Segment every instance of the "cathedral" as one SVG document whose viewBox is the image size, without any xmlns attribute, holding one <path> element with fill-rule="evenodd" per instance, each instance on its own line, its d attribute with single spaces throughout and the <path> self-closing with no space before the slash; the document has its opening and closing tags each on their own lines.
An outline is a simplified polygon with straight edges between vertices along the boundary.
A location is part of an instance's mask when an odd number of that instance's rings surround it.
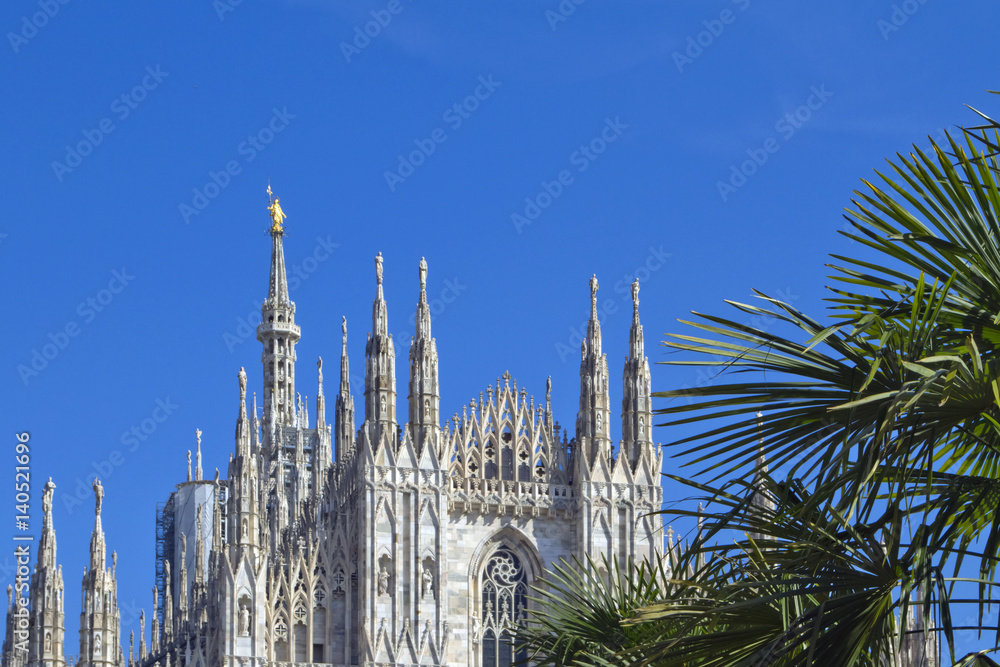
<svg viewBox="0 0 1000 667">
<path fill-rule="evenodd" d="M 107 543 L 127 536 L 105 536 L 101 522 L 103 487 L 94 481 L 95 512 L 89 563 L 83 576 L 77 667 L 274 667 L 287 664 L 350 665 L 456 665 L 500 667 L 523 657 L 516 633 L 531 611 L 530 588 L 555 561 L 574 558 L 659 559 L 665 547 L 660 517 L 662 453 L 653 439 L 650 375 L 639 318 L 638 282 L 632 285 L 633 315 L 622 389 L 621 438 L 616 446 L 611 435 L 610 377 L 597 314 L 597 279 L 590 280 L 590 317 L 581 351 L 579 408 L 574 434 L 560 427 L 551 410 L 551 380 L 539 402 L 507 374 L 443 422 L 439 398 L 438 355 L 426 292 L 427 263 L 420 261 L 415 336 L 411 339 L 407 366 L 406 423 L 399 423 L 395 341 L 388 333 L 388 308 L 383 296 L 383 259 L 376 256 L 372 322 L 366 345 L 362 412 L 356 416 L 346 349 L 347 324 L 344 320 L 338 386 L 328 422 L 323 361 L 318 359 L 314 413 L 297 392 L 299 326 L 288 289 L 283 248 L 283 213 L 276 197 L 270 203 L 272 249 L 268 290 L 256 336 L 261 345 L 262 399 L 248 398 L 247 373 L 239 369 L 234 448 L 224 475 L 205 478 L 199 431 L 194 462 L 188 452 L 188 474 L 156 512 L 157 562 L 150 618 L 140 617 L 139 636 L 123 637 L 117 599 L 116 552 L 107 560 Z M 10 597 L 2 667 L 66 667 L 74 664 L 65 637 L 64 582 L 51 511 L 55 486 L 50 478 L 43 491 L 43 530 L 25 605 Z"/>
</svg>

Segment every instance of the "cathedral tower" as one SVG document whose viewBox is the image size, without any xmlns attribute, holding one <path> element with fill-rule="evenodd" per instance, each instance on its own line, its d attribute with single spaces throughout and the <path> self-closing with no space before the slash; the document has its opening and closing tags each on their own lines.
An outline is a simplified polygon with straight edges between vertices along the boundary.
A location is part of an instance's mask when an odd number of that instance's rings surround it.
<svg viewBox="0 0 1000 667">
<path fill-rule="evenodd" d="M 93 482 L 95 497 L 95 523 L 90 546 L 90 567 L 85 570 L 82 583 L 82 609 L 80 619 L 80 643 L 77 667 L 122 667 L 123 659 L 120 646 L 120 614 L 118 609 L 116 572 L 117 554 L 112 553 L 112 568 L 106 568 L 106 556 L 105 537 L 102 529 L 101 514 L 104 491 L 99 479 Z"/>
<path fill-rule="evenodd" d="M 262 306 L 262 320 L 257 329 L 257 339 L 263 344 L 262 361 L 264 368 L 264 407 L 265 433 L 272 428 L 271 419 L 278 425 L 291 425 L 295 423 L 295 362 L 296 358 L 295 347 L 301 335 L 300 327 L 294 323 L 295 306 L 289 297 L 283 249 L 283 221 L 285 216 L 280 207 L 278 198 L 274 198 L 269 205 L 272 222 L 270 233 L 272 237 L 272 250 L 268 296 Z"/>
<path fill-rule="evenodd" d="M 652 432 L 651 378 L 649 364 L 644 352 L 643 330 L 639 318 L 638 306 L 639 280 L 632 283 L 633 317 L 630 332 L 629 354 L 626 360 L 623 376 L 622 427 L 623 446 L 620 455 L 624 457 L 635 474 L 641 459 L 655 457 Z"/>
<path fill-rule="evenodd" d="M 412 440 L 418 452 L 422 450 L 426 442 L 437 443 L 439 433 L 439 412 L 438 357 L 435 340 L 431 336 L 431 316 L 426 291 L 427 263 L 422 257 L 419 265 L 420 293 L 416 311 L 416 335 L 412 341 L 410 350 L 409 407 L 408 417 Z"/>
<path fill-rule="evenodd" d="M 580 376 L 580 406 L 576 427 L 578 448 L 576 454 L 577 470 L 589 478 L 599 460 L 609 466 L 612 453 L 609 432 L 610 402 L 609 395 L 609 378 L 606 354 L 602 354 L 600 324 L 597 313 L 597 301 L 598 281 L 594 275 L 590 280 L 591 298 L 591 309 L 586 338 L 581 345 L 582 353 Z"/>
<path fill-rule="evenodd" d="M 384 440 L 395 446 L 396 440 L 396 401 L 395 354 L 392 336 L 388 333 L 387 308 L 383 292 L 383 260 L 380 252 L 376 258 L 377 295 L 373 305 L 372 332 L 369 336 L 366 347 L 365 414 L 367 433 L 373 453 L 378 450 Z"/>
<path fill-rule="evenodd" d="M 64 588 L 62 570 L 56 560 L 56 537 L 52 519 L 52 501 L 55 485 L 50 477 L 42 495 L 43 526 L 39 544 L 38 557 L 30 588 L 32 633 L 29 639 L 28 667 L 65 667 L 64 637 L 65 633 L 64 610 Z"/>
</svg>

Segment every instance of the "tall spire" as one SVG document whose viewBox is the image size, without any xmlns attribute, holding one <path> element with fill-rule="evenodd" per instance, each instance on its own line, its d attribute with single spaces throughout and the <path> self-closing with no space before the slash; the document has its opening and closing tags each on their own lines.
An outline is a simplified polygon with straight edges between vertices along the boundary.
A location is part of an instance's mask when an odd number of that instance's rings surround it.
<svg viewBox="0 0 1000 667">
<path fill-rule="evenodd" d="M 283 249 L 283 224 L 285 216 L 276 197 L 272 199 L 269 186 L 269 210 L 271 217 L 272 252 L 268 296 L 262 306 L 262 321 L 257 330 L 257 339 L 263 344 L 264 385 L 264 410 L 265 420 L 269 420 L 273 407 L 277 424 L 294 424 L 295 406 L 295 346 L 301 335 L 300 329 L 294 322 L 295 306 L 289 296 Z M 265 433 L 269 430 L 265 423 Z"/>
<path fill-rule="evenodd" d="M 631 467 L 635 470 L 641 457 L 653 455 L 651 388 L 651 380 L 649 364 L 644 352 L 643 331 L 639 316 L 639 280 L 632 283 L 633 317 L 630 332 L 629 354 L 626 360 L 623 375 L 622 427 L 624 444 Z"/>
<path fill-rule="evenodd" d="M 439 430 L 439 408 L 438 357 L 435 340 L 431 336 L 431 317 L 426 292 L 427 264 L 424 258 L 421 258 L 418 271 L 420 283 L 420 292 L 416 312 L 416 335 L 411 342 L 409 359 L 410 363 L 409 394 L 409 420 L 412 439 L 418 451 L 422 451 L 425 442 L 436 443 Z"/>
<path fill-rule="evenodd" d="M 379 252 L 375 259 L 376 265 L 377 291 L 376 298 L 373 304 L 373 330 L 369 337 L 366 347 L 365 414 L 369 437 L 373 447 L 377 448 L 384 438 L 395 444 L 396 430 L 396 409 L 395 354 L 392 336 L 388 333 L 387 308 L 382 288 L 383 273 L 382 256 Z"/>
<path fill-rule="evenodd" d="M 347 350 L 347 326 L 346 317 L 342 319 L 342 352 L 340 368 L 340 385 L 335 408 L 335 437 L 336 457 L 338 461 L 342 461 L 352 446 L 355 433 L 355 412 L 353 398 L 351 394 L 350 383 L 349 362 Z"/>
<path fill-rule="evenodd" d="M 322 357 L 318 357 L 317 361 L 318 377 L 318 387 L 316 401 L 316 430 L 318 431 L 325 426 L 325 400 L 323 382 Z"/>
<path fill-rule="evenodd" d="M 52 519 L 52 502 L 55 485 L 50 477 L 44 486 L 42 498 L 43 524 L 35 570 L 30 579 L 30 624 L 33 630 L 28 639 L 28 665 L 43 665 L 47 667 L 65 667 L 64 645 L 65 628 L 63 603 L 64 597 L 64 587 L 61 569 L 56 562 L 56 537 Z"/>
<path fill-rule="evenodd" d="M 197 450 L 196 458 L 195 479 L 197 481 L 201 481 L 203 477 L 201 443 L 202 430 L 196 428 Z"/>
<path fill-rule="evenodd" d="M 229 465 L 228 530 L 229 542 L 233 547 L 232 561 L 237 561 L 244 548 L 254 548 L 258 546 L 258 534 L 262 511 L 258 490 L 261 484 L 258 468 L 259 454 L 251 450 L 248 419 L 246 413 L 246 372 L 241 368 L 239 373 L 240 403 L 236 433 L 236 453 L 230 460 Z M 183 600 L 180 596 L 185 592 L 178 590 L 178 599 Z"/>
<path fill-rule="evenodd" d="M 586 337 L 581 346 L 580 395 L 580 408 L 577 420 L 577 438 L 580 455 L 577 459 L 589 469 L 595 464 L 599 456 L 611 459 L 611 440 L 609 436 L 609 424 L 610 410 L 607 359 L 601 348 L 601 333 L 597 310 L 597 293 L 599 285 L 595 274 L 590 280 L 591 308 Z"/>
<path fill-rule="evenodd" d="M 82 583 L 83 612 L 81 613 L 79 667 L 116 667 L 119 663 L 120 617 L 117 605 L 117 585 L 116 576 L 117 554 L 112 552 L 112 568 L 105 568 L 105 539 L 101 524 L 101 515 L 104 490 L 99 480 L 95 479 L 93 485 L 95 496 L 95 525 L 91 542 L 90 567 L 85 570 Z"/>
<path fill-rule="evenodd" d="M 105 565 L 105 543 L 101 520 L 101 515 L 104 492 L 103 487 L 99 479 L 95 479 L 92 486 L 95 494 L 95 526 L 92 534 L 91 547 L 90 569 L 93 571 L 99 571 L 104 569 Z"/>
<path fill-rule="evenodd" d="M 768 474 L 768 468 L 764 451 L 763 418 L 763 413 L 759 411 L 756 415 L 758 430 L 758 451 L 753 477 L 751 506 L 766 517 L 775 511 L 775 501 L 767 487 L 765 480 Z M 751 532 L 750 537 L 755 540 L 761 540 L 763 536 L 755 532 Z"/>
<path fill-rule="evenodd" d="M 318 358 L 317 362 L 318 376 L 318 390 L 316 402 L 316 411 L 315 438 L 312 455 L 312 469 L 313 477 L 312 486 L 313 494 L 316 495 L 320 493 L 326 477 L 326 472 L 332 462 L 331 439 L 330 429 L 327 425 L 325 419 L 325 402 L 323 382 L 322 358 Z"/>
</svg>

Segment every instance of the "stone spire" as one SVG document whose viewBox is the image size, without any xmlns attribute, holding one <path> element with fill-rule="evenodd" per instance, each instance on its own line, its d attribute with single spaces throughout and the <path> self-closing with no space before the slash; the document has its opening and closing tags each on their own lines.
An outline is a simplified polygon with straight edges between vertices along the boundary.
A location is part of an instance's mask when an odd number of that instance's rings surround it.
<svg viewBox="0 0 1000 667">
<path fill-rule="evenodd" d="M 330 427 L 325 423 L 325 400 L 323 382 L 322 358 L 318 358 L 317 362 L 318 374 L 318 390 L 316 402 L 316 412 L 315 437 L 312 453 L 312 492 L 314 496 L 320 494 L 327 477 L 327 472 L 332 462 L 333 457 L 332 452 Z"/>
<path fill-rule="evenodd" d="M 157 613 L 159 602 L 159 592 L 155 585 L 152 589 L 153 595 L 153 601 L 151 625 L 151 643 L 150 648 L 152 653 L 159 653 L 160 643 L 160 627 Z"/>
<path fill-rule="evenodd" d="M 205 556 L 204 549 L 203 522 L 202 517 L 203 509 L 200 504 L 196 509 L 196 525 L 195 564 L 195 584 L 202 587 L 205 583 L 204 574 L 204 562 Z"/>
<path fill-rule="evenodd" d="M 595 275 L 590 279 L 591 299 L 591 308 L 586 337 L 581 346 L 582 355 L 580 374 L 581 385 L 580 394 L 580 407 L 577 419 L 577 438 L 579 455 L 577 459 L 589 469 L 593 467 L 599 456 L 611 459 L 611 440 L 609 436 L 609 423 L 610 411 L 608 369 L 606 355 L 601 352 L 601 333 L 597 310 L 597 293 L 599 285 Z"/>
<path fill-rule="evenodd" d="M 373 305 L 373 330 L 368 339 L 366 347 L 365 415 L 368 434 L 373 448 L 377 448 L 384 438 L 395 444 L 396 430 L 396 403 L 395 354 L 392 336 L 388 333 L 387 308 L 384 298 L 382 282 L 383 278 L 382 256 L 380 252 L 376 258 L 377 295 Z"/>
<path fill-rule="evenodd" d="M 144 660 L 147 653 L 147 649 L 145 635 L 145 615 L 144 610 L 141 610 L 139 622 L 140 626 L 139 660 Z"/>
<path fill-rule="evenodd" d="M 639 317 L 639 280 L 632 283 L 633 317 L 630 332 L 630 341 L 629 354 L 626 360 L 623 375 L 622 432 L 624 449 L 633 470 L 637 467 L 641 457 L 653 454 L 652 425 L 651 380 L 649 364 L 644 352 L 643 330 Z"/>
<path fill-rule="evenodd" d="M 28 664 L 47 667 L 61 667 L 65 666 L 64 643 L 65 630 L 64 611 L 64 587 L 61 568 L 56 561 L 56 538 L 52 517 L 52 502 L 55 485 L 50 477 L 44 486 L 42 498 L 43 524 L 35 569 L 30 582 L 30 625 L 32 629 L 28 645 Z"/>
<path fill-rule="evenodd" d="M 261 516 L 259 487 L 258 455 L 251 450 L 249 427 L 246 411 L 246 375 L 242 367 L 239 372 L 240 402 L 236 432 L 236 453 L 229 462 L 228 530 L 229 544 L 233 546 L 234 552 L 231 557 L 232 562 L 238 561 L 238 555 L 248 548 L 254 551 L 258 546 L 258 539 Z"/>
<path fill-rule="evenodd" d="M 342 352 L 340 368 L 340 385 L 335 407 L 335 444 L 337 461 L 342 461 L 353 444 L 355 433 L 355 412 L 353 398 L 351 394 L 350 383 L 349 362 L 347 350 L 347 327 L 346 316 L 342 321 Z"/>
<path fill-rule="evenodd" d="M 171 566 L 169 560 L 164 563 L 164 573 L 165 571 L 164 586 L 163 625 L 164 643 L 169 643 L 175 634 L 174 621 L 174 603 L 171 588 Z"/>
<path fill-rule="evenodd" d="M 120 617 L 117 606 L 116 553 L 112 553 L 112 568 L 105 568 L 106 556 L 105 539 L 101 524 L 101 514 L 104 492 L 100 481 L 95 479 L 93 486 L 95 494 L 95 525 L 91 542 L 90 567 L 84 573 L 82 584 L 83 608 L 80 625 L 80 646 L 78 667 L 119 667 L 120 653 Z"/>
<path fill-rule="evenodd" d="M 323 372 L 322 368 L 323 362 L 322 358 L 318 357 L 317 361 L 318 377 L 318 387 L 316 401 L 316 430 L 318 431 L 325 427 L 325 400 L 323 384 Z"/>
<path fill-rule="evenodd" d="M 758 428 L 758 452 L 756 460 L 751 493 L 752 493 L 751 506 L 765 516 L 772 514 L 775 510 L 775 504 L 774 499 L 767 490 L 765 479 L 768 473 L 768 468 L 764 451 L 763 422 L 763 412 L 758 412 L 756 416 Z M 763 536 L 755 532 L 751 532 L 750 537 L 755 540 L 762 540 Z"/>
<path fill-rule="evenodd" d="M 437 442 L 439 427 L 439 410 L 438 355 L 435 341 L 431 336 L 431 316 L 426 291 L 427 263 L 422 257 L 419 266 L 420 293 L 416 310 L 416 335 L 411 342 L 409 359 L 410 363 L 409 394 L 409 419 L 412 439 L 417 451 L 421 451 L 426 442 Z"/>
<path fill-rule="evenodd" d="M 195 481 L 201 481 L 203 477 L 201 443 L 201 437 L 202 433 L 199 428 L 194 432 L 196 433 L 197 445 L 195 476 L 194 477 Z"/>
<path fill-rule="evenodd" d="M 265 420 L 269 420 L 273 408 L 277 424 L 293 425 L 295 418 L 295 346 L 301 336 L 300 328 L 294 323 L 295 307 L 289 296 L 283 248 L 283 229 L 281 225 L 272 225 L 270 232 L 272 239 L 272 250 L 268 296 L 262 306 L 262 321 L 257 330 L 257 339 L 263 344 L 264 398 L 264 410 Z M 272 208 L 277 199 L 271 202 Z M 265 433 L 269 425 L 265 424 Z"/>
</svg>

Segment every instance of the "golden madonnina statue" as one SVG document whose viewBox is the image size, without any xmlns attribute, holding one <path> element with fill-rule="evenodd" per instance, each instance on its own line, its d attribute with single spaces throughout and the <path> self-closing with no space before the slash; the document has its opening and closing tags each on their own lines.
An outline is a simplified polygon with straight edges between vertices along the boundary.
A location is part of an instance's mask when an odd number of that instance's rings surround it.
<svg viewBox="0 0 1000 667">
<path fill-rule="evenodd" d="M 272 201 L 270 199 L 272 192 L 269 184 L 268 190 L 267 190 L 270 202 L 268 208 L 272 221 L 271 233 L 283 233 L 283 224 L 286 217 L 280 206 L 278 197 L 274 197 Z"/>
</svg>

